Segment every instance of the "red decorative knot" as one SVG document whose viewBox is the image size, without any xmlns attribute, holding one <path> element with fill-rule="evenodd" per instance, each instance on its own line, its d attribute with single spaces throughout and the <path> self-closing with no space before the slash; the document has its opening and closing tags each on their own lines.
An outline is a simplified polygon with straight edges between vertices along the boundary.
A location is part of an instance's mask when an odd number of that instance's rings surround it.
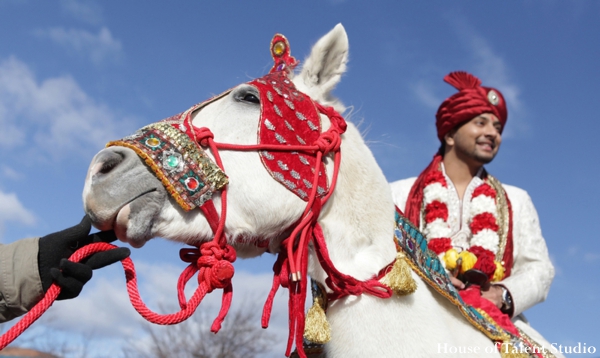
<svg viewBox="0 0 600 358">
<path fill-rule="evenodd" d="M 234 268 L 232 264 L 236 259 L 236 252 L 231 246 L 227 245 L 222 249 L 215 241 L 211 241 L 202 244 L 198 249 L 180 249 L 180 256 L 182 261 L 196 264 L 199 270 L 198 277 L 198 283 L 206 282 L 209 286 L 211 291 L 217 288 L 224 288 L 231 284 L 231 280 L 234 274 Z"/>
<path fill-rule="evenodd" d="M 214 135 L 209 128 L 205 127 L 197 128 L 199 127 L 193 127 L 196 142 L 198 142 L 201 146 L 206 147 L 209 145 L 209 139 L 212 140 L 214 139 Z"/>
<path fill-rule="evenodd" d="M 331 123 L 333 127 L 339 129 L 339 133 L 344 133 L 347 128 L 347 124 L 345 120 L 334 108 L 330 106 L 326 107 L 320 104 L 315 102 L 315 104 L 321 113 L 325 114 L 329 118 Z"/>
<path fill-rule="evenodd" d="M 341 145 L 341 139 L 339 134 L 335 131 L 329 131 L 322 133 L 314 144 L 319 147 L 319 151 L 323 153 L 323 155 L 327 155 L 328 153 L 338 151 Z"/>
</svg>

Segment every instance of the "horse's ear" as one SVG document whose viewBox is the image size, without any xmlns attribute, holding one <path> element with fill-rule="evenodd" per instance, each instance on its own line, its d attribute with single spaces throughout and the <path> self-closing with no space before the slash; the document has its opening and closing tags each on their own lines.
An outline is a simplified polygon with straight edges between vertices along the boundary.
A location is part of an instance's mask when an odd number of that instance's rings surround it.
<svg viewBox="0 0 600 358">
<path fill-rule="evenodd" d="M 346 64 L 348 57 L 348 49 L 349 47 L 347 34 L 343 26 L 339 23 L 328 33 L 324 36 L 313 46 L 310 56 L 306 58 L 300 74 L 293 79 L 299 89 L 319 101 L 326 101 L 330 99 L 330 93 L 335 87 L 340 80 L 341 76 L 346 70 Z"/>
</svg>

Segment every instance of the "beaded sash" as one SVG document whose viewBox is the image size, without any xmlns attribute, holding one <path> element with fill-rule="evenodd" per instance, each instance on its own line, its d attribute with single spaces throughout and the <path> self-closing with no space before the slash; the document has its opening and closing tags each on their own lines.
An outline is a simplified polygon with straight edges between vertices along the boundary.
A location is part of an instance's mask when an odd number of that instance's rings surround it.
<svg viewBox="0 0 600 358">
<path fill-rule="evenodd" d="M 466 304 L 462 299 L 451 281 L 437 255 L 427 248 L 427 241 L 420 231 L 401 214 L 397 211 L 395 215 L 396 227 L 394 233 L 394 239 L 398 249 L 405 253 L 407 261 L 415 273 L 419 275 L 424 281 L 458 308 L 461 313 L 472 325 L 491 339 L 501 344 L 509 344 L 521 352 L 540 352 L 540 345 L 529 338 L 516 336 L 505 330 L 497 324 L 483 311 Z M 539 357 L 533 353 L 530 357 Z"/>
</svg>

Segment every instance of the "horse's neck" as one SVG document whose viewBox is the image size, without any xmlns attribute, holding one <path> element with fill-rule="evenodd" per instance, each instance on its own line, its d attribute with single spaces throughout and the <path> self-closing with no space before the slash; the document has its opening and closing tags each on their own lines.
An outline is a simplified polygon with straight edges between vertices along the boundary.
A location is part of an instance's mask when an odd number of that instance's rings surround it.
<svg viewBox="0 0 600 358">
<path fill-rule="evenodd" d="M 332 262 L 339 271 L 361 280 L 369 279 L 394 259 L 396 252 L 393 240 L 394 216 L 394 206 L 388 183 L 370 151 L 354 126 L 350 123 L 343 139 L 341 150 L 342 157 L 337 184 L 334 193 L 324 208 L 319 221 L 322 228 Z M 323 282 L 324 274 L 317 261 L 313 259 L 310 268 L 310 275 L 318 281 Z"/>
</svg>

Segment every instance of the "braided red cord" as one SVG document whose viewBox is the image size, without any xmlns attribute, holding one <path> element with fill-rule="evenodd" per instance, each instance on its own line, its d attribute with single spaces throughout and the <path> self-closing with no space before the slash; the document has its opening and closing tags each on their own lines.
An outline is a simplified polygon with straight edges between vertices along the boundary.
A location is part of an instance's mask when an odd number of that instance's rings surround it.
<svg viewBox="0 0 600 358">
<path fill-rule="evenodd" d="M 235 251 L 229 246 L 222 250 L 212 242 L 207 242 L 198 249 L 184 249 L 181 255 L 187 258 L 195 258 L 181 274 L 178 285 L 178 296 L 180 300 L 181 311 L 170 314 L 159 314 L 149 309 L 142 300 L 137 285 L 137 279 L 134 264 L 130 258 L 126 258 L 121 262 L 125 272 L 127 290 L 133 307 L 140 315 L 150 322 L 163 325 L 177 324 L 189 318 L 195 311 L 206 294 L 217 288 L 224 288 L 223 306 L 219 315 L 213 324 L 212 331 L 217 332 L 231 301 L 231 294 L 232 290 L 231 279 L 234 273 L 232 263 L 235 259 Z M 55 301 L 61 290 L 59 286 L 53 283 L 42 299 L 18 322 L 0 337 L 0 351 L 12 342 L 38 319 Z M 118 247 L 110 243 L 93 243 L 77 250 L 69 259 L 74 262 L 79 262 L 95 253 L 112 249 Z M 193 296 L 186 302 L 183 292 L 186 283 L 197 271 L 201 271 L 198 277 L 199 284 Z"/>
</svg>

